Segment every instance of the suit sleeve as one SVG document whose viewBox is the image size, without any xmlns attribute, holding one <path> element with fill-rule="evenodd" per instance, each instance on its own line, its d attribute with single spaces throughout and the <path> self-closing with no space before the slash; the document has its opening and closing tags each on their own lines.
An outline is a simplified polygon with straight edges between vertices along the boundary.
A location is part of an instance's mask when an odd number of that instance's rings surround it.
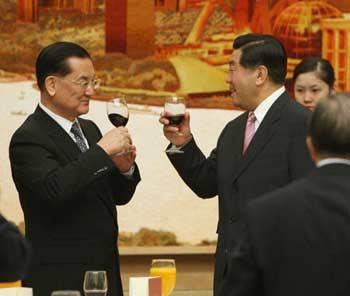
<svg viewBox="0 0 350 296">
<path fill-rule="evenodd" d="M 208 198 L 216 196 L 218 192 L 217 187 L 216 158 L 216 149 L 213 150 L 208 158 L 206 158 L 197 145 L 193 138 L 183 149 L 184 153 L 181 153 L 168 155 L 169 159 L 185 183 L 201 198 Z"/>
<path fill-rule="evenodd" d="M 261 284 L 260 273 L 254 257 L 253 247 L 248 228 L 241 222 L 238 223 L 242 223 L 241 229 L 240 238 L 235 247 L 229 255 L 228 260 L 227 272 L 224 277 L 219 290 L 220 291 L 219 295 L 236 296 L 255 296 L 261 295 Z"/>
<path fill-rule="evenodd" d="M 0 214 L 0 278 L 0 282 L 7 282 L 19 280 L 23 278 L 29 264 L 31 253 L 30 247 L 15 225 L 9 222 L 3 217 Z"/>
<path fill-rule="evenodd" d="M 30 192 L 32 197 L 48 203 L 59 203 L 78 198 L 82 195 L 78 194 L 87 189 L 90 184 L 104 176 L 115 173 L 116 169 L 112 161 L 102 148 L 95 144 L 91 146 L 89 150 L 81 154 L 73 161 L 63 161 L 56 156 L 62 152 L 53 144 L 44 143 L 43 139 L 37 136 L 34 132 L 22 131 L 14 135 L 10 144 L 10 158 L 13 178 L 17 187 L 18 191 Z M 122 179 L 119 175 L 116 178 Z M 114 186 L 120 183 L 117 182 Z"/>
<path fill-rule="evenodd" d="M 113 174 L 110 180 L 111 185 L 113 189 L 113 192 L 115 197 L 115 201 L 116 205 L 124 205 L 128 203 L 131 199 L 136 189 L 136 187 L 138 183 L 141 179 L 139 170 L 137 165 L 135 163 L 135 169 L 133 174 L 131 178 L 127 177 L 126 177 L 118 172 Z"/>
</svg>

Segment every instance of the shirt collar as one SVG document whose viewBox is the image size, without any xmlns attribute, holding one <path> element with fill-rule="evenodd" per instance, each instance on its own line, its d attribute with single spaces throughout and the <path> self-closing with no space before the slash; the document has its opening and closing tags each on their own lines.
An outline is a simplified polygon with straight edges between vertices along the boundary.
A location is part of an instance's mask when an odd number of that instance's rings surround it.
<svg viewBox="0 0 350 296">
<path fill-rule="evenodd" d="M 272 94 L 262 101 L 254 111 L 254 113 L 259 124 L 262 122 L 265 116 L 275 101 L 280 97 L 282 93 L 286 91 L 285 87 L 283 86 L 282 86 L 272 93 Z"/>
<path fill-rule="evenodd" d="M 317 163 L 317 167 L 321 167 L 330 164 L 343 164 L 350 165 L 350 161 L 349 159 L 339 158 L 326 158 L 321 160 Z"/>
<path fill-rule="evenodd" d="M 46 107 L 40 102 L 39 101 L 39 105 L 41 109 L 45 112 L 55 121 L 56 121 L 59 126 L 61 126 L 69 135 L 72 125 L 76 120 L 73 122 L 53 112 Z"/>
</svg>

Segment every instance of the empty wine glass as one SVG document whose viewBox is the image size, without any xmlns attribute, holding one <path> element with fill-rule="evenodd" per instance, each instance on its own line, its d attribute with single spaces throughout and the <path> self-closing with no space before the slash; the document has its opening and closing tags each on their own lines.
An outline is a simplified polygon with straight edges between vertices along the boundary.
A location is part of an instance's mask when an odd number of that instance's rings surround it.
<svg viewBox="0 0 350 296">
<path fill-rule="evenodd" d="M 129 117 L 129 110 L 125 99 L 125 95 L 120 93 L 117 95 L 112 99 L 107 102 L 107 114 L 110 121 L 115 127 L 125 126 L 127 124 Z"/>
<path fill-rule="evenodd" d="M 172 125 L 176 126 L 180 125 L 184 118 L 186 110 L 186 107 L 184 98 L 179 96 L 171 96 L 166 98 L 164 106 L 165 117 L 169 120 L 169 124 Z M 166 150 L 166 152 L 171 153 L 184 153 L 184 152 L 176 148 L 175 148 L 173 144 L 169 149 Z"/>
<path fill-rule="evenodd" d="M 106 296 L 107 294 L 107 276 L 106 271 L 86 271 L 85 274 L 84 279 L 84 283 L 83 288 L 85 296 Z"/>
<path fill-rule="evenodd" d="M 176 273 L 175 260 L 173 259 L 153 259 L 151 264 L 150 273 L 151 276 L 160 276 L 162 280 L 162 296 L 166 296 L 170 295 L 173 290 L 175 286 L 176 280 Z"/>
</svg>

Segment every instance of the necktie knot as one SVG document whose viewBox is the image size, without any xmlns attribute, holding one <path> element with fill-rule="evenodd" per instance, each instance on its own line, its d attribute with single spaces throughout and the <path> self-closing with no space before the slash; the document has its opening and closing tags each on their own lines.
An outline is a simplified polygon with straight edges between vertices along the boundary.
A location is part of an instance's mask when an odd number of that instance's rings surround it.
<svg viewBox="0 0 350 296">
<path fill-rule="evenodd" d="M 72 123 L 71 132 L 72 133 L 75 139 L 77 145 L 82 152 L 84 152 L 89 149 L 88 148 L 85 142 L 84 137 L 80 128 L 77 122 Z"/>
<path fill-rule="evenodd" d="M 255 123 L 256 119 L 256 117 L 254 113 L 255 112 L 249 112 L 248 117 L 248 122 L 251 123 Z"/>
</svg>

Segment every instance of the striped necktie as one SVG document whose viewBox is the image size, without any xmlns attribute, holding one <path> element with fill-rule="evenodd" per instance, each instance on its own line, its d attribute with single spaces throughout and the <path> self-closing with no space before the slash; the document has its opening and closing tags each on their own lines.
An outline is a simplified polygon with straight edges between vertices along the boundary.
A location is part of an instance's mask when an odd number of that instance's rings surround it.
<svg viewBox="0 0 350 296">
<path fill-rule="evenodd" d="M 88 148 L 85 142 L 84 137 L 81 130 L 80 129 L 77 122 L 74 122 L 70 130 L 72 134 L 73 134 L 77 145 L 82 152 L 84 152 L 89 149 Z"/>
</svg>

